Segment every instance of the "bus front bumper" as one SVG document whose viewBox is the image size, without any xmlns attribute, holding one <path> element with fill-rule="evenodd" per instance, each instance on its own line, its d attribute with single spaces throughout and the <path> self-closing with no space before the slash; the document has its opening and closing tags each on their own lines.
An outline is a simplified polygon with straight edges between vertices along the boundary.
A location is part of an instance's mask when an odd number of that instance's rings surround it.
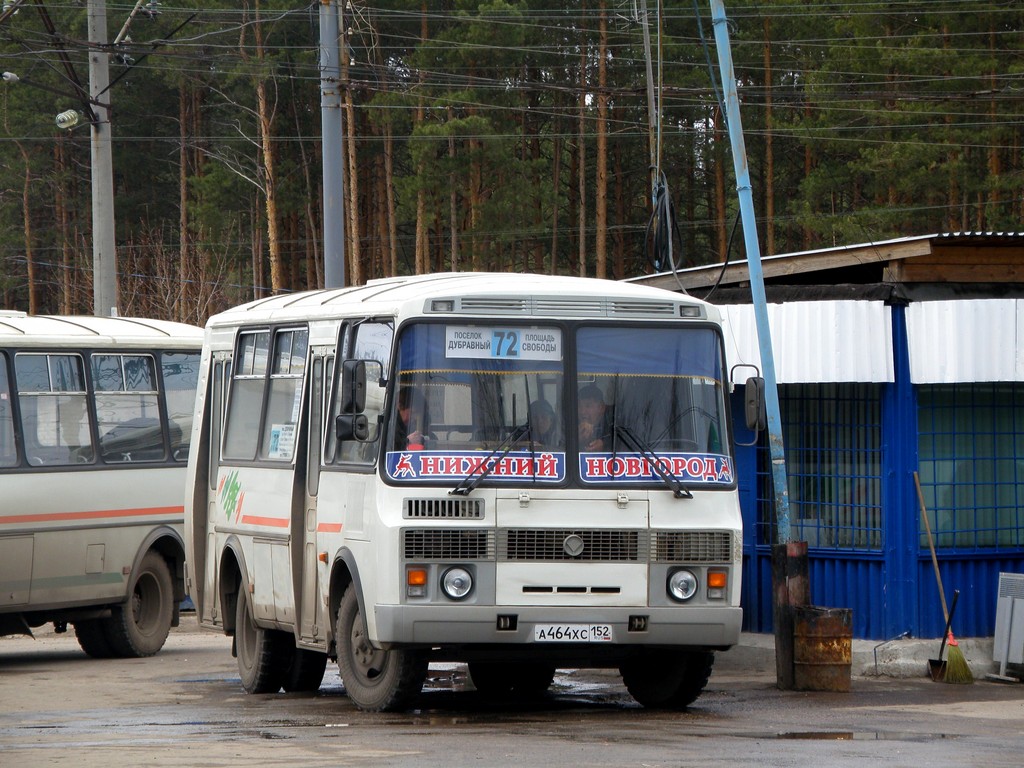
<svg viewBox="0 0 1024 768">
<path fill-rule="evenodd" d="M 589 645 L 676 647 L 683 648 L 726 649 L 738 643 L 742 619 L 742 609 L 738 607 L 605 607 L 571 608 L 567 607 L 435 605 L 428 606 L 386 605 L 373 606 L 376 623 L 375 642 L 381 648 L 427 646 L 435 647 L 498 644 L 551 646 L 588 636 L 587 628 L 610 628 L 610 638 L 595 631 L 595 639 L 587 639 Z"/>
</svg>

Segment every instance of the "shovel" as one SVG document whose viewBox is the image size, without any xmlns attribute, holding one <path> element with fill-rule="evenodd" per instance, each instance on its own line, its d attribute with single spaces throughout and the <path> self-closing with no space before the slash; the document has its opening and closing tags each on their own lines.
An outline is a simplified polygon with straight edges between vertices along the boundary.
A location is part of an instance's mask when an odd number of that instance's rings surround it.
<svg viewBox="0 0 1024 768">
<path fill-rule="evenodd" d="M 949 633 L 954 612 L 959 594 L 959 590 L 954 590 L 953 596 L 949 610 L 945 628 L 940 646 L 939 659 L 928 659 L 929 675 L 934 682 L 944 682 L 946 671 L 946 662 L 942 657 Z"/>
</svg>

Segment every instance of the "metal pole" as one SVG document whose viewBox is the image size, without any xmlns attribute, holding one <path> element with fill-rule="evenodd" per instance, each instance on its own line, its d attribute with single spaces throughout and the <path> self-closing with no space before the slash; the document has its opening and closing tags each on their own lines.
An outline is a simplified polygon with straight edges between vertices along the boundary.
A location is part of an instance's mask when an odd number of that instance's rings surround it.
<svg viewBox="0 0 1024 768">
<path fill-rule="evenodd" d="M 328 288 L 345 287 L 344 178 L 342 100 L 340 90 L 340 30 L 338 8 L 335 0 L 320 0 L 320 51 L 321 85 L 322 147 L 324 218 L 324 285 Z"/>
<path fill-rule="evenodd" d="M 99 96 L 107 90 L 109 81 L 109 50 L 107 46 L 107 22 L 105 0 L 88 0 L 87 11 L 88 21 L 90 96 L 94 100 L 93 109 L 96 118 L 91 127 L 91 155 L 94 315 L 99 316 L 117 315 L 117 261 L 115 243 L 112 166 L 110 94 L 106 94 L 106 103 L 99 103 Z"/>
<path fill-rule="evenodd" d="M 791 534 L 787 479 L 777 383 L 766 302 L 766 297 L 747 160 L 740 116 L 739 104 L 724 5 L 722 0 L 710 0 L 715 37 L 724 94 L 727 124 L 732 150 L 753 301 L 763 375 L 765 379 L 766 411 L 776 515 L 776 543 L 785 544 L 791 540 Z"/>
</svg>

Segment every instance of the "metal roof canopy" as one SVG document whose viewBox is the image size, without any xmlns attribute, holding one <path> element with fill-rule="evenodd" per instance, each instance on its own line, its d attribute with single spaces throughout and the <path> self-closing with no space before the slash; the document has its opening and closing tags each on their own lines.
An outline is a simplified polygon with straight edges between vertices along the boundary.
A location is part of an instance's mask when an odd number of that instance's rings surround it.
<svg viewBox="0 0 1024 768">
<path fill-rule="evenodd" d="M 1024 233 L 959 232 L 933 234 L 762 257 L 762 266 L 769 301 L 852 299 L 895 301 L 946 299 L 962 297 L 1001 297 L 1024 296 Z M 721 304 L 751 302 L 747 260 L 736 260 L 724 265 L 720 263 L 635 278 L 634 282 L 678 291 L 680 285 L 702 299 L 718 283 L 710 301 Z"/>
</svg>

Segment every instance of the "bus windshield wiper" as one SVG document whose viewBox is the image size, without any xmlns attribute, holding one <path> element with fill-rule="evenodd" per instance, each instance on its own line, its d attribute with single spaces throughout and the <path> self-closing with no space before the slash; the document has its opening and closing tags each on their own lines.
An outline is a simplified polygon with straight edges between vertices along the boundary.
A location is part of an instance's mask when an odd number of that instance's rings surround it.
<svg viewBox="0 0 1024 768">
<path fill-rule="evenodd" d="M 693 499 L 692 494 L 688 487 L 679 480 L 670 470 L 663 466 L 650 446 L 624 426 L 616 425 L 612 428 L 616 435 L 620 436 L 625 444 L 638 452 L 649 461 L 654 471 L 671 490 L 676 498 L 682 498 Z"/>
<path fill-rule="evenodd" d="M 514 429 L 499 446 L 494 449 L 483 461 L 483 471 L 477 474 L 473 470 L 457 484 L 455 488 L 449 491 L 449 495 L 467 495 L 473 490 L 490 474 L 496 463 L 510 453 L 516 442 L 532 431 L 528 422 Z"/>
</svg>

